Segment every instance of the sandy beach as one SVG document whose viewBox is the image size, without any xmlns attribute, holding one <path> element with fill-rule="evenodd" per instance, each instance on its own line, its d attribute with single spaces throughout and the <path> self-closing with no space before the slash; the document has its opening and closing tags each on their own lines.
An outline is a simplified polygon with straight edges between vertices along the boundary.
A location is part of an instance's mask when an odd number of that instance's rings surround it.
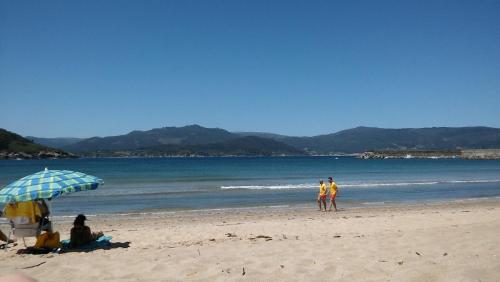
<svg viewBox="0 0 500 282">
<path fill-rule="evenodd" d="M 0 273 L 23 273 L 43 281 L 170 281 L 174 280 L 207 281 L 245 280 L 252 281 L 328 281 L 334 280 L 351 281 L 498 281 L 500 274 L 500 200 L 476 200 L 436 204 L 348 209 L 329 213 L 315 211 L 313 203 L 310 209 L 291 209 L 281 210 L 274 208 L 210 211 L 197 211 L 114 216 L 104 215 L 91 217 L 87 224 L 94 230 L 101 230 L 114 237 L 110 249 L 45 255 L 19 255 L 15 252 L 24 246 L 22 242 L 7 251 L 0 250 Z M 56 229 L 60 231 L 63 239 L 68 238 L 71 218 L 57 218 Z"/>
</svg>

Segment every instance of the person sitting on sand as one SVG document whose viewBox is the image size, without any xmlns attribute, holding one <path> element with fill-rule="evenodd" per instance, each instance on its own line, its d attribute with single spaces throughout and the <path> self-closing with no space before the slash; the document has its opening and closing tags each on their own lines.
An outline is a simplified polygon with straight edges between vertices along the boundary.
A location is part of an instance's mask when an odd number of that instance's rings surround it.
<svg viewBox="0 0 500 282">
<path fill-rule="evenodd" d="M 329 210 L 330 212 L 333 204 L 333 206 L 335 210 L 336 213 L 338 211 L 336 205 L 335 199 L 337 195 L 337 191 L 338 189 L 336 183 L 334 182 L 332 177 L 330 177 L 328 178 L 330 185 L 330 203 Z"/>
<path fill-rule="evenodd" d="M 326 210 L 326 194 L 327 196 L 326 186 L 323 181 L 324 180 L 320 180 L 320 189 L 317 201 L 319 206 L 319 211 L 322 211 L 322 207 L 321 203 L 323 203 L 325 212 Z"/>
<path fill-rule="evenodd" d="M 71 230 L 70 239 L 70 247 L 79 247 L 97 239 L 102 236 L 104 236 L 102 232 L 93 233 L 88 226 L 85 225 L 86 216 L 80 213 L 74 220 L 74 226 Z"/>
</svg>

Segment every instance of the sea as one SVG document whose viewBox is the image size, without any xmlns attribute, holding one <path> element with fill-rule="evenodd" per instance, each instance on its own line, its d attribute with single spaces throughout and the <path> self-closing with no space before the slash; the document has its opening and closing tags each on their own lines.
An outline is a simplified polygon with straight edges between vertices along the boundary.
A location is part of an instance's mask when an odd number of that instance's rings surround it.
<svg viewBox="0 0 500 282">
<path fill-rule="evenodd" d="M 0 160 L 0 187 L 4 187 L 15 180 L 47 168 L 78 171 L 101 178 L 105 183 L 96 190 L 67 194 L 50 201 L 54 215 L 67 216 L 83 213 L 88 214 L 117 214 L 192 211 L 197 210 L 230 210 L 260 208 L 317 208 L 316 202 L 320 180 L 326 181 L 329 176 L 333 177 L 339 188 L 337 203 L 340 208 L 362 207 L 392 205 L 416 205 L 440 202 L 500 197 L 500 160 L 424 159 L 380 159 L 364 160 L 351 157 L 229 157 L 155 158 L 91 158 L 48 160 Z"/>
</svg>

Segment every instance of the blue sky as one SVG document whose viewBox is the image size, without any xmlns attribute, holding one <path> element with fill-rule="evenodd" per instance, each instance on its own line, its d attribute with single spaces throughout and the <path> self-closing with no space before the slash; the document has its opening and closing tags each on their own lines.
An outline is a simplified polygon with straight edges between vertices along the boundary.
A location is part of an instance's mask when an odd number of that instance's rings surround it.
<svg viewBox="0 0 500 282">
<path fill-rule="evenodd" d="M 482 125 L 500 128 L 500 1 L 238 1 L 167 1 L 0 1 L 0 127 L 25 135 L 45 137 L 67 136 L 84 137 L 123 134 L 135 129 L 144 130 L 165 126 L 179 126 L 196 123 L 208 127 L 219 127 L 235 131 L 263 131 L 294 135 L 312 135 L 332 132 L 361 125 L 395 128 L 405 127 L 454 126 Z"/>
</svg>

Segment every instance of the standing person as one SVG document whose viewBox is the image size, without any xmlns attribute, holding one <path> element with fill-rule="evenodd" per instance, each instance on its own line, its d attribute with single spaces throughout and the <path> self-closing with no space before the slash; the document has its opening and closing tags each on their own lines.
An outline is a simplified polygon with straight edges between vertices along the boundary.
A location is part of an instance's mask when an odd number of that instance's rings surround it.
<svg viewBox="0 0 500 282">
<path fill-rule="evenodd" d="M 319 211 L 322 211 L 321 201 L 323 203 L 325 211 L 326 211 L 326 194 L 327 196 L 326 186 L 323 181 L 324 180 L 320 180 L 320 189 L 317 201 L 319 206 Z"/>
<path fill-rule="evenodd" d="M 328 178 L 330 185 L 330 203 L 329 210 L 330 212 L 333 204 L 335 211 L 336 212 L 338 211 L 336 205 L 335 199 L 337 195 L 338 188 L 332 177 L 330 177 Z M 325 208 L 326 210 L 326 207 Z"/>
</svg>

